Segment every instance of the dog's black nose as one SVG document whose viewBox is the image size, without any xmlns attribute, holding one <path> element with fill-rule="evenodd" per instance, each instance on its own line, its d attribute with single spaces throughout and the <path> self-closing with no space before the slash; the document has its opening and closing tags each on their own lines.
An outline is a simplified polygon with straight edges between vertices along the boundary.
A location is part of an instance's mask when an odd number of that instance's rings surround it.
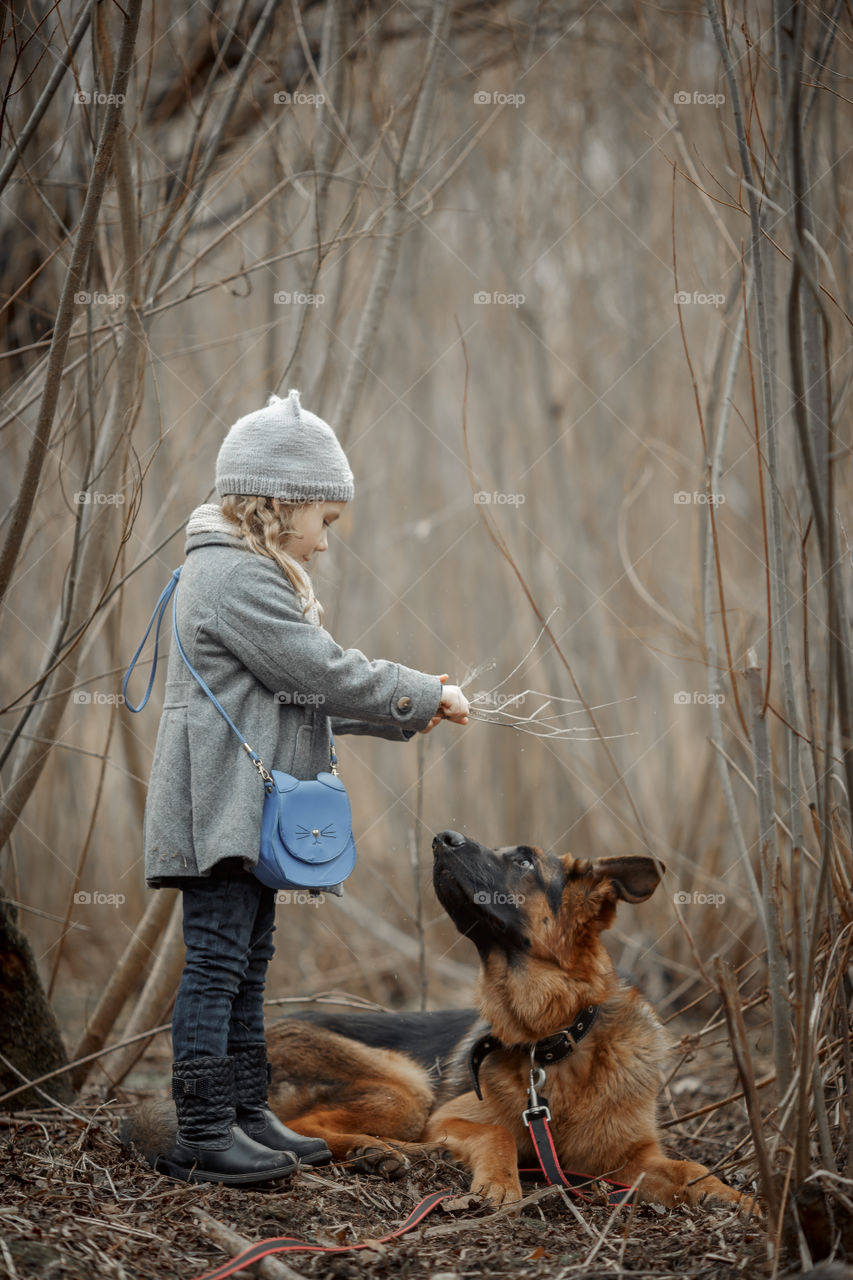
<svg viewBox="0 0 853 1280">
<path fill-rule="evenodd" d="M 466 843 L 465 837 L 459 833 L 453 830 L 447 830 L 437 834 L 433 842 L 434 847 L 441 844 L 452 847 L 458 847 Z"/>
</svg>

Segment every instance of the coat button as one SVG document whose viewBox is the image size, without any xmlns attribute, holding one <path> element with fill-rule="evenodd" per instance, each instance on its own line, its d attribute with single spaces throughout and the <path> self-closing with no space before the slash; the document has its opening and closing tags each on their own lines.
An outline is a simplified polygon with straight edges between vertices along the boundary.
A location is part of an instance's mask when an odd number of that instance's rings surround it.
<svg viewBox="0 0 853 1280">
<path fill-rule="evenodd" d="M 396 703 L 397 710 L 404 713 L 410 711 L 413 705 L 411 697 L 403 696 Z"/>
</svg>

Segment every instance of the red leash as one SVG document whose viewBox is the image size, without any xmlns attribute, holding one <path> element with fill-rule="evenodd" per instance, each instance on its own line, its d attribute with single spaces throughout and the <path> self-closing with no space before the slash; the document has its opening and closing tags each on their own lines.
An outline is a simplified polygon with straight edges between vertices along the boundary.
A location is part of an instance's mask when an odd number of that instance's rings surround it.
<svg viewBox="0 0 853 1280">
<path fill-rule="evenodd" d="M 313 1244 L 286 1236 L 269 1238 L 258 1242 L 240 1254 L 218 1267 L 194 1277 L 193 1280 L 224 1280 L 246 1267 L 254 1264 L 269 1255 L 282 1252 L 307 1252 L 340 1253 L 370 1248 L 375 1243 L 383 1244 L 406 1233 L 421 1222 L 441 1201 L 459 1193 L 444 1189 L 425 1197 L 412 1211 L 401 1226 L 394 1231 L 378 1239 L 347 1246 L 325 1246 Z"/>
<path fill-rule="evenodd" d="M 423 1199 L 396 1230 L 376 1240 L 345 1246 L 321 1246 L 285 1236 L 268 1238 L 258 1242 L 220 1266 L 196 1276 L 192 1280 L 224 1280 L 228 1277 L 272 1254 L 284 1252 L 307 1252 L 340 1253 L 362 1250 L 376 1243 L 383 1244 L 406 1233 L 419 1224 L 439 1203 L 459 1192 L 444 1190 L 432 1193 Z M 630 1204 L 635 1196 L 632 1189 L 609 1178 L 586 1176 L 570 1172 L 566 1174 L 560 1166 L 549 1125 L 550 1114 L 530 1115 L 529 1120 L 530 1133 L 540 1164 L 540 1170 L 524 1169 L 518 1170 L 522 1176 L 543 1175 L 550 1185 L 561 1185 L 584 1202 L 593 1202 L 593 1197 L 586 1194 L 582 1188 L 590 1188 L 597 1183 L 606 1182 L 614 1188 L 606 1193 L 608 1203 L 616 1206 Z M 547 1113 L 547 1105 L 540 1105 L 540 1110 Z"/>
<path fill-rule="evenodd" d="M 564 1171 L 560 1166 L 547 1118 L 532 1117 L 530 1125 L 531 1137 L 540 1165 L 540 1169 L 520 1169 L 519 1173 L 524 1178 L 544 1177 L 549 1185 L 560 1185 L 578 1198 L 588 1203 L 595 1203 L 595 1198 L 585 1193 L 584 1188 L 591 1189 L 601 1183 L 606 1183 L 613 1190 L 604 1190 L 607 1204 L 617 1206 L 631 1205 L 635 1198 L 635 1192 L 631 1187 L 600 1175 L 582 1175 L 578 1173 Z"/>
<path fill-rule="evenodd" d="M 550 1127 L 551 1115 L 546 1098 L 538 1096 L 537 1091 L 545 1082 L 545 1071 L 541 1068 L 535 1068 L 532 1063 L 528 1091 L 528 1106 L 522 1113 L 522 1118 L 529 1131 L 542 1173 L 549 1184 L 562 1186 L 580 1199 L 589 1202 L 594 1199 L 582 1191 L 582 1187 L 591 1188 L 597 1183 L 606 1183 L 614 1189 L 605 1191 L 607 1203 L 616 1206 L 630 1205 L 635 1201 L 635 1191 L 630 1187 L 605 1176 L 588 1176 L 562 1170 L 559 1161 Z"/>
<path fill-rule="evenodd" d="M 635 1191 L 630 1187 L 603 1176 L 591 1176 L 564 1172 L 560 1165 L 549 1124 L 551 1117 L 546 1098 L 537 1096 L 537 1090 L 545 1081 L 544 1070 L 531 1068 L 528 1105 L 522 1114 L 539 1161 L 540 1170 L 520 1169 L 520 1175 L 542 1174 L 550 1185 L 560 1185 L 583 1201 L 594 1203 L 594 1198 L 582 1190 L 604 1182 L 614 1189 L 605 1191 L 607 1203 L 616 1206 L 624 1206 L 635 1202 Z M 196 1276 L 192 1280 L 224 1280 L 269 1255 L 284 1252 L 317 1252 L 334 1254 L 365 1249 L 376 1243 L 383 1244 L 406 1233 L 416 1226 L 440 1203 L 458 1192 L 445 1190 L 429 1194 L 412 1211 L 399 1228 L 377 1240 L 345 1246 L 322 1246 L 285 1236 L 268 1238 L 258 1242 L 219 1267 Z"/>
</svg>

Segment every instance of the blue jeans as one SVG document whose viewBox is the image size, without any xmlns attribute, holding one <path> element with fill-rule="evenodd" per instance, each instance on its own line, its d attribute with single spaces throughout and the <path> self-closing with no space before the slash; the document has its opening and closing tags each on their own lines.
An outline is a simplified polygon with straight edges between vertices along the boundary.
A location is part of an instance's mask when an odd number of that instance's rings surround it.
<svg viewBox="0 0 853 1280">
<path fill-rule="evenodd" d="M 226 1057 L 231 1045 L 264 1042 L 263 1000 L 268 965 L 274 953 L 275 891 L 264 886 L 254 875 L 242 869 L 242 859 L 228 859 L 216 865 L 213 876 L 187 878 L 181 886 L 183 894 L 183 932 L 187 955 L 172 1018 L 173 1057 L 175 1061 L 209 1056 Z"/>
</svg>

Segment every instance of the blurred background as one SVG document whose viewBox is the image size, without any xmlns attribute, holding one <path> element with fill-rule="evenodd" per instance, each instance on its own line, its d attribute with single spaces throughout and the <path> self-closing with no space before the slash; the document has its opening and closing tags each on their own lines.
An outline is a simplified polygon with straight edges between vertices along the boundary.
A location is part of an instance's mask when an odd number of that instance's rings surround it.
<svg viewBox="0 0 853 1280">
<path fill-rule="evenodd" d="M 132 31 L 133 14 L 62 1 L 6 10 L 3 66 L 2 279 L 2 843 L 0 873 L 70 1051 L 167 1023 L 181 962 L 173 900 L 145 889 L 140 828 L 163 691 L 162 666 L 147 711 L 134 717 L 120 706 L 121 678 L 182 549 L 187 516 L 212 494 L 215 453 L 233 420 L 291 387 L 339 432 L 355 474 L 356 498 L 335 528 L 314 580 L 338 642 L 463 682 L 479 713 L 465 730 L 447 724 L 403 747 L 364 738 L 339 741 L 340 766 L 353 802 L 360 861 L 341 901 L 280 906 L 271 998 L 342 992 L 392 1008 L 470 1004 L 476 953 L 445 919 L 430 888 L 432 834 L 452 826 L 491 846 L 521 842 L 587 857 L 650 852 L 668 868 L 663 886 L 647 906 L 622 909 L 608 943 L 618 964 L 642 982 L 677 1031 L 723 1025 L 713 957 L 734 967 L 760 1054 L 802 1044 L 802 985 L 821 986 L 845 1036 L 850 866 L 845 672 L 849 661 L 850 13 L 842 6 L 454 3 L 151 4 Z M 99 1039 L 83 1036 L 122 957 L 122 994 Z M 116 1081 L 136 1065 L 144 1041 L 97 1066 L 93 1081 Z M 849 1064 L 825 1072 L 829 1112 L 846 1089 Z M 138 699 L 151 667 L 147 649 L 130 693 Z"/>
</svg>

